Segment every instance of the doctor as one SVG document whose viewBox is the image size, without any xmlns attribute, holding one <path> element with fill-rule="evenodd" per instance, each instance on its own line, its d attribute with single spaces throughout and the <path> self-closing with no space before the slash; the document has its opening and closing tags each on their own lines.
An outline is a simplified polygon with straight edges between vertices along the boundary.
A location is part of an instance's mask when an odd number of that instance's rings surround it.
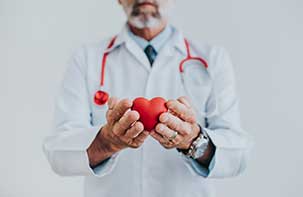
<svg viewBox="0 0 303 197">
<path fill-rule="evenodd" d="M 215 196 L 215 191 L 210 180 L 214 178 L 232 177 L 240 174 L 246 167 L 251 141 L 248 135 L 241 127 L 232 65 L 229 56 L 223 48 L 210 46 L 189 40 L 177 29 L 168 23 L 167 15 L 175 0 L 118 0 L 129 19 L 117 37 L 111 37 L 96 44 L 83 46 L 75 52 L 66 71 L 62 86 L 56 101 L 54 130 L 53 134 L 45 139 L 43 149 L 53 170 L 58 174 L 64 176 L 85 176 L 84 197 L 122 197 L 126 196 L 139 197 L 202 197 Z M 131 109 L 134 99 L 138 97 L 152 98 L 159 96 L 165 98 L 169 111 L 161 114 L 157 125 L 151 132 L 145 131 L 138 112 Z M 180 68 L 180 63 L 188 56 L 203 58 L 203 62 L 192 59 L 186 62 Z M 96 100 L 97 90 L 103 90 L 100 98 Z M 108 93 L 109 100 L 105 99 Z"/>
</svg>

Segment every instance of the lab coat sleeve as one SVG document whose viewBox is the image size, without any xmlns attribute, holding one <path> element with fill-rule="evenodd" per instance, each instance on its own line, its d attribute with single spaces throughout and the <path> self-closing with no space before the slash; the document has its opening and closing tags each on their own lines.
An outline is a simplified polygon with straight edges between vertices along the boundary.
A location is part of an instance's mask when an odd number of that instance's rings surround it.
<svg viewBox="0 0 303 197">
<path fill-rule="evenodd" d="M 247 165 L 252 145 L 252 137 L 247 132 L 242 129 L 240 121 L 239 102 L 236 91 L 234 72 L 230 58 L 226 51 L 222 48 L 217 48 L 215 53 L 211 54 L 213 61 L 210 65 L 210 72 L 213 82 L 213 90 L 212 90 L 206 105 L 206 111 L 211 113 L 215 110 L 216 114 L 205 119 L 198 116 L 198 122 L 201 126 L 204 125 L 202 129 L 207 133 L 216 148 L 215 153 L 208 168 L 201 165 L 195 160 L 185 158 L 187 164 L 191 166 L 195 173 L 201 176 L 211 178 L 220 178 L 237 176 L 243 172 Z"/>
<path fill-rule="evenodd" d="M 62 176 L 96 176 L 101 177 L 111 172 L 115 165 L 119 153 L 117 153 L 101 164 L 93 169 L 90 167 L 87 153 L 87 149 L 98 133 L 102 125 L 97 125 L 93 126 L 91 123 L 91 109 L 90 109 L 88 92 L 86 75 L 87 69 L 85 50 L 85 48 L 83 47 L 76 51 L 70 60 L 62 82 L 62 85 L 56 98 L 55 106 L 53 130 L 51 135 L 44 140 L 43 145 L 43 150 L 54 172 Z"/>
</svg>

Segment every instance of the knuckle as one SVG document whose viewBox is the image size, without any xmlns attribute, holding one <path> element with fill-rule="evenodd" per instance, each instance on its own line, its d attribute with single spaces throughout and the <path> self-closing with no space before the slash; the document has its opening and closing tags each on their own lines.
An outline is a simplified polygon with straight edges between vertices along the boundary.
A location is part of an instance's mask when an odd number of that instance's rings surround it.
<svg viewBox="0 0 303 197">
<path fill-rule="evenodd" d="M 164 148 L 167 149 L 172 149 L 172 146 L 170 145 L 164 145 Z"/>
<path fill-rule="evenodd" d="M 175 101 L 173 99 L 169 99 L 167 102 L 167 104 L 171 104 Z"/>
<path fill-rule="evenodd" d="M 119 130 L 115 129 L 113 129 L 113 133 L 114 135 L 119 137 L 120 135 Z"/>
<path fill-rule="evenodd" d="M 176 129 L 176 125 L 177 126 L 175 121 L 170 121 L 168 122 L 164 125 L 172 129 Z"/>
<path fill-rule="evenodd" d="M 124 108 L 126 108 L 130 107 L 132 103 L 131 102 L 129 99 L 123 99 L 119 102 L 121 102 L 121 106 Z"/>
<path fill-rule="evenodd" d="M 124 119 L 125 121 L 126 116 L 124 116 L 126 115 L 122 116 L 116 121 L 120 124 L 123 123 Z"/>
<path fill-rule="evenodd" d="M 159 143 L 165 148 L 168 148 L 168 145 L 164 142 L 163 141 Z"/>
<path fill-rule="evenodd" d="M 181 114 L 180 115 L 181 119 L 185 120 L 189 118 L 189 114 L 187 113 L 183 113 Z"/>
<path fill-rule="evenodd" d="M 194 112 L 191 110 L 189 110 L 187 114 L 190 119 L 193 119 L 195 116 Z"/>
<path fill-rule="evenodd" d="M 182 138 L 178 136 L 175 140 L 175 144 L 180 144 L 182 142 Z"/>
<path fill-rule="evenodd" d="M 128 145 L 130 146 L 128 147 L 136 149 L 140 147 L 141 144 L 139 143 L 135 142 Z"/>
<path fill-rule="evenodd" d="M 144 143 L 144 139 L 138 139 L 140 140 L 136 140 L 138 141 L 136 142 L 139 146 L 143 144 Z"/>
<path fill-rule="evenodd" d="M 160 138 L 159 140 L 160 144 L 165 145 L 167 145 L 167 140 L 163 138 Z"/>
<path fill-rule="evenodd" d="M 195 114 L 191 109 L 188 113 L 188 119 L 191 121 L 195 121 Z"/>
<path fill-rule="evenodd" d="M 131 146 L 132 143 L 132 139 L 125 136 L 121 136 L 120 140 L 124 142 L 127 146 Z"/>
<path fill-rule="evenodd" d="M 122 113 L 120 108 L 118 107 L 112 110 L 113 116 L 121 116 Z"/>
<path fill-rule="evenodd" d="M 112 132 L 116 135 L 120 134 L 119 133 L 119 128 L 118 130 L 117 126 L 114 126 L 112 130 Z"/>
<path fill-rule="evenodd" d="M 174 128 L 176 129 L 174 130 L 181 130 L 182 128 L 182 123 L 178 121 L 173 121 L 173 123 L 172 123 Z"/>
<path fill-rule="evenodd" d="M 174 104 L 175 101 L 171 99 L 166 102 L 167 107 L 171 108 L 175 105 Z"/>
<path fill-rule="evenodd" d="M 124 136 L 128 138 L 130 138 L 132 134 L 132 128 L 128 128 L 130 129 L 127 129 Z"/>
<path fill-rule="evenodd" d="M 183 99 L 182 100 L 184 99 L 187 100 L 187 96 L 180 96 L 179 99 Z"/>
<path fill-rule="evenodd" d="M 106 113 L 106 117 L 107 115 L 108 119 L 113 120 L 114 119 L 114 115 L 113 110 L 108 110 Z"/>
<path fill-rule="evenodd" d="M 113 129 L 113 134 L 116 136 L 118 136 L 118 133 L 114 130 Z"/>
<path fill-rule="evenodd" d="M 192 123 L 196 122 L 196 120 L 195 116 L 191 116 L 189 119 L 190 122 Z"/>
<path fill-rule="evenodd" d="M 190 133 L 189 129 L 183 129 L 183 133 L 186 135 L 189 135 Z"/>
<path fill-rule="evenodd" d="M 134 137 L 138 131 L 137 130 L 136 125 L 133 126 L 127 129 L 125 136 L 132 138 Z"/>
</svg>

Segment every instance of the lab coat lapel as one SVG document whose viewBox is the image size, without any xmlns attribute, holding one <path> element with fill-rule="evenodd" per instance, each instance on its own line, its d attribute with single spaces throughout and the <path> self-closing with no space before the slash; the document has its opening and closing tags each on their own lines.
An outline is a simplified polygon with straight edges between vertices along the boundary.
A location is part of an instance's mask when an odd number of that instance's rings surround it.
<svg viewBox="0 0 303 197">
<path fill-rule="evenodd" d="M 153 69 L 157 70 L 158 69 L 162 69 L 163 67 L 164 66 L 169 65 L 168 61 L 169 61 L 176 58 L 172 58 L 175 53 L 175 51 L 176 49 L 180 56 L 185 58 L 186 54 L 186 48 L 185 46 L 183 34 L 178 30 L 175 28 L 174 27 L 175 30 L 171 39 L 169 39 L 162 49 L 158 52 L 158 55 L 154 63 L 153 68 Z"/>
<path fill-rule="evenodd" d="M 142 50 L 130 37 L 126 43 L 126 47 L 129 52 L 135 57 L 140 64 L 141 65 L 149 71 L 151 70 L 151 67 L 147 57 L 143 50 Z"/>
<path fill-rule="evenodd" d="M 114 44 L 111 48 L 106 51 L 109 52 L 114 49 L 119 45 L 123 44 L 124 43 L 126 48 L 130 54 L 132 54 L 135 59 L 139 62 L 139 64 L 149 71 L 151 70 L 151 67 L 147 57 L 143 50 L 138 45 L 129 35 L 128 32 L 128 27 L 126 23 L 122 30 L 118 35 L 116 40 Z M 155 69 L 159 69 L 159 67 L 166 65 L 167 61 L 170 60 L 173 55 L 174 49 L 174 48 L 178 50 L 181 54 L 181 55 L 185 57 L 186 55 L 186 51 L 183 34 L 176 28 L 175 27 L 175 31 L 172 37 L 164 47 L 159 51 L 158 56 L 155 61 L 153 67 Z"/>
<path fill-rule="evenodd" d="M 108 51 L 109 52 L 115 48 L 119 45 L 125 44 L 125 46 L 127 50 L 139 63 L 139 64 L 149 71 L 150 71 L 151 67 L 146 55 L 145 54 L 144 52 L 133 39 L 129 36 L 127 23 L 125 25 L 122 30 L 118 35 L 116 40 L 112 48 L 106 51 Z"/>
<path fill-rule="evenodd" d="M 176 27 L 175 30 L 173 38 L 172 37 L 172 42 L 177 50 L 184 56 L 186 56 L 187 55 L 185 43 L 184 39 L 185 39 L 181 31 L 179 31 Z"/>
</svg>

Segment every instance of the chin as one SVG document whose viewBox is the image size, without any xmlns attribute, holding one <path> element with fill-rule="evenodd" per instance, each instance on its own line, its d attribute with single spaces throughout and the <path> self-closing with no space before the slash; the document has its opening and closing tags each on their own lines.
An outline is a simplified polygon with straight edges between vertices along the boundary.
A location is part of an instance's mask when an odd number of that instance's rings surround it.
<svg viewBox="0 0 303 197">
<path fill-rule="evenodd" d="M 129 18 L 129 23 L 133 26 L 139 29 L 150 28 L 155 28 L 160 26 L 163 22 L 162 20 L 157 18 L 151 17 L 146 18 L 144 17 L 133 17 Z"/>
</svg>

